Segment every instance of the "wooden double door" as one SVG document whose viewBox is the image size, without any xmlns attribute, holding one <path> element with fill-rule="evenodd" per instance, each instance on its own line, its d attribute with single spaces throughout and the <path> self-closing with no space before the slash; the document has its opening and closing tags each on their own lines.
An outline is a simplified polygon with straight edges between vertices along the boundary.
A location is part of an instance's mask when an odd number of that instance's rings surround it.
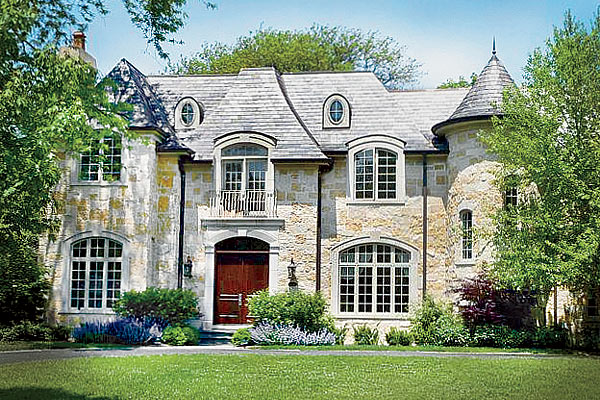
<svg viewBox="0 0 600 400">
<path fill-rule="evenodd" d="M 248 324 L 248 300 L 249 296 L 260 290 L 268 288 L 268 266 L 269 256 L 268 251 L 216 250 L 215 282 L 215 313 L 214 318 L 215 324 Z"/>
</svg>

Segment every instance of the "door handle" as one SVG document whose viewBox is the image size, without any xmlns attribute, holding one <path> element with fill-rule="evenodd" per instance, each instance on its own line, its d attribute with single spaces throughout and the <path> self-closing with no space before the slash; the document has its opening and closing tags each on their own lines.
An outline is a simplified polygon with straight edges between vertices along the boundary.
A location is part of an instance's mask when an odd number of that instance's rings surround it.
<svg viewBox="0 0 600 400">
<path fill-rule="evenodd" d="M 243 295 L 241 292 L 239 295 L 238 293 L 238 304 L 240 308 L 242 307 L 242 303 Z"/>
</svg>

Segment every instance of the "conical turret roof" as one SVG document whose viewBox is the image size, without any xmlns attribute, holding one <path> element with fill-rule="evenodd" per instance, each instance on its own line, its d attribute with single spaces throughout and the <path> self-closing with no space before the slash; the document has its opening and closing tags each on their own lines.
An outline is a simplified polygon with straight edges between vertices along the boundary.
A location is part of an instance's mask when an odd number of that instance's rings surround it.
<svg viewBox="0 0 600 400">
<path fill-rule="evenodd" d="M 493 116 L 502 114 L 500 107 L 502 100 L 502 95 L 505 88 L 509 85 L 514 85 L 514 81 L 509 74 L 503 64 L 496 55 L 495 46 L 491 57 L 487 64 L 479 75 L 476 81 L 455 111 L 448 119 L 433 126 L 431 130 L 435 133 L 439 128 L 453 123 L 481 119 L 487 119 Z"/>
</svg>

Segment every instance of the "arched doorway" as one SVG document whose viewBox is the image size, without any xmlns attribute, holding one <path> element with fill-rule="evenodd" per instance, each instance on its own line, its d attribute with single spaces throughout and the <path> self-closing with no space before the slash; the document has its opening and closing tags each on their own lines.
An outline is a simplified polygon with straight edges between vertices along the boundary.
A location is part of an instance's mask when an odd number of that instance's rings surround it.
<svg viewBox="0 0 600 400">
<path fill-rule="evenodd" d="M 214 324 L 247 324 L 248 310 L 247 306 L 248 296 L 260 290 L 268 288 L 269 276 L 269 244 L 261 240 L 249 237 L 233 237 L 217 243 L 215 247 L 215 291 Z"/>
</svg>

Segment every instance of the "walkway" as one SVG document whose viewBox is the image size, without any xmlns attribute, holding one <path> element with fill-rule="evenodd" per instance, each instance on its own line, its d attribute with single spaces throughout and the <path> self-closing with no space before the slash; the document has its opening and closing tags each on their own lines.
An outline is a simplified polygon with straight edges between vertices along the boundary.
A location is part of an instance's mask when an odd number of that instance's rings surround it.
<svg viewBox="0 0 600 400">
<path fill-rule="evenodd" d="M 437 357 L 492 358 L 498 359 L 532 357 L 536 358 L 559 357 L 564 357 L 564 355 L 536 354 L 532 353 L 473 353 L 451 352 L 417 351 L 387 351 L 365 350 L 314 350 L 280 349 L 267 350 L 259 349 L 248 349 L 226 345 L 198 346 L 183 346 L 179 347 L 159 346 L 136 347 L 126 348 L 102 348 L 62 349 L 22 350 L 0 352 L 0 364 L 48 360 L 55 360 L 85 357 L 115 357 L 190 354 L 241 355 L 249 354 L 270 355 L 300 355 L 323 356 L 383 356 L 406 357 Z"/>
</svg>

